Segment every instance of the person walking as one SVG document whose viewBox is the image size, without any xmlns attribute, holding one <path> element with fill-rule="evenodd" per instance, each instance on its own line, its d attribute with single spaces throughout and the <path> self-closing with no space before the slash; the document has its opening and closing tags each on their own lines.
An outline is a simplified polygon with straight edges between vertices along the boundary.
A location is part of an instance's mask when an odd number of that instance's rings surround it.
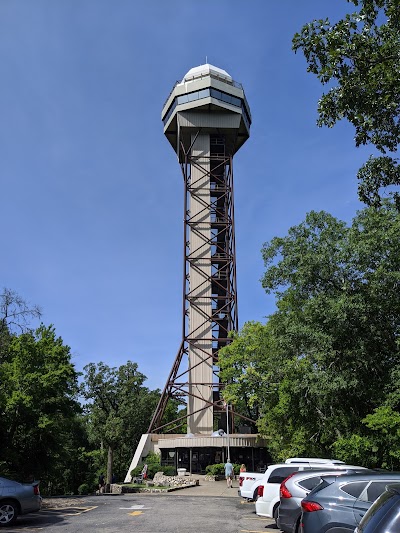
<svg viewBox="0 0 400 533">
<path fill-rule="evenodd" d="M 227 482 L 227 486 L 228 488 L 232 488 L 232 481 L 234 473 L 234 471 L 232 463 L 231 463 L 229 458 L 228 458 L 224 468 L 225 470 L 225 475 Z"/>
</svg>

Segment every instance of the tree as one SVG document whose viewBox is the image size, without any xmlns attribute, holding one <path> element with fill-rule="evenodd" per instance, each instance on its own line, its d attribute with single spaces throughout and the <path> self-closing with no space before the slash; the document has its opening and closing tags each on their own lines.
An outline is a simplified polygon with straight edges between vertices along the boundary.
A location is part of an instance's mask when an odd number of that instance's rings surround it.
<svg viewBox="0 0 400 533">
<path fill-rule="evenodd" d="M 159 391 L 151 391 L 143 385 L 147 378 L 139 371 L 136 363 L 130 361 L 118 368 L 112 368 L 101 362 L 97 364 L 91 363 L 84 368 L 85 373 L 84 382 L 82 386 L 82 395 L 87 400 L 86 409 L 88 416 L 88 429 L 91 440 L 100 446 L 105 445 L 108 451 L 107 468 L 107 483 L 111 482 L 112 475 L 116 470 L 120 473 L 127 468 L 142 434 L 146 432 L 150 419 L 159 399 Z M 117 453 L 117 464 L 113 463 Z"/>
<path fill-rule="evenodd" d="M 222 382 L 227 384 L 223 392 L 224 399 L 229 405 L 233 405 L 234 410 L 252 420 L 257 420 L 260 414 L 259 407 L 263 387 L 267 387 L 271 377 L 265 363 L 270 363 L 271 359 L 266 359 L 264 354 L 271 353 L 267 328 L 258 322 L 248 322 L 243 327 L 241 331 L 233 334 L 233 341 L 219 352 L 220 377 Z M 256 429 L 253 425 L 252 429 Z"/>
<path fill-rule="evenodd" d="M 400 466 L 400 459 L 384 447 L 382 413 L 399 411 L 400 339 L 400 260 L 397 237 L 400 230 L 400 215 L 393 205 L 386 203 L 379 209 L 369 208 L 359 212 L 350 227 L 325 212 L 307 214 L 304 222 L 291 228 L 285 237 L 276 237 L 262 248 L 266 269 L 262 281 L 263 287 L 277 297 L 277 311 L 270 316 L 266 325 L 247 324 L 221 357 L 222 372 L 233 379 L 226 389 L 233 399 L 243 396 L 243 391 L 250 395 L 252 405 L 258 405 L 260 414 L 258 422 L 259 432 L 270 439 L 269 450 L 276 460 L 292 455 L 305 454 L 330 455 L 334 452 L 346 459 L 361 454 L 360 460 L 372 466 L 392 463 Z M 393 418 L 396 423 L 390 426 L 391 443 L 396 441 L 397 418 Z"/>
<path fill-rule="evenodd" d="M 308 64 L 308 71 L 316 75 L 321 83 L 330 87 L 327 93 L 322 95 L 318 105 L 319 116 L 317 124 L 333 127 L 337 121 L 346 118 L 355 128 L 355 146 L 372 145 L 383 155 L 370 157 L 358 172 L 360 199 L 370 205 L 379 205 L 381 201 L 381 188 L 400 184 L 400 169 L 397 158 L 386 153 L 397 154 L 400 138 L 400 0 L 347 0 L 360 7 L 358 11 L 347 15 L 336 23 L 331 23 L 329 19 L 315 20 L 307 24 L 293 37 L 293 50 L 302 50 Z M 396 192 L 389 192 L 394 198 L 400 208 L 400 195 Z"/>
<path fill-rule="evenodd" d="M 0 297 L 0 363 L 5 355 L 5 349 L 11 339 L 11 336 L 16 333 L 22 333 L 29 330 L 29 319 L 36 318 L 40 318 L 42 313 L 40 307 L 35 305 L 30 305 L 14 291 L 4 287 Z"/>
<path fill-rule="evenodd" d="M 19 335 L 13 335 L 7 348 L 7 353 L 1 364 L 2 378 L 0 385 L 0 406 L 2 426 L 2 444 L 0 448 L 0 460 L 3 472 L 21 479 L 32 474 L 50 483 L 57 484 L 60 477 L 60 465 L 68 463 L 66 444 L 71 441 L 70 437 L 80 408 L 77 398 L 78 387 L 77 382 L 78 376 L 71 362 L 70 348 L 64 344 L 62 339 L 56 336 L 54 327 L 41 325 L 35 332 L 26 332 Z"/>
</svg>

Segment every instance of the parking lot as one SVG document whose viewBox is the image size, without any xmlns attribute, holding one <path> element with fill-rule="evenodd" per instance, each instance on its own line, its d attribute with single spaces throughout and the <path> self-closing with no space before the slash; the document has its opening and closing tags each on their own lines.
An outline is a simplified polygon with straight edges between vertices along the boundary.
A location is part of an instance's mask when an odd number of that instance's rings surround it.
<svg viewBox="0 0 400 533">
<path fill-rule="evenodd" d="M 204 487 L 195 487 L 165 494 L 138 494 L 94 496 L 66 500 L 58 499 L 53 507 L 44 507 L 41 512 L 20 517 L 14 526 L 2 528 L 2 533 L 53 531 L 62 531 L 66 533 L 87 533 L 93 531 L 109 533 L 134 531 L 144 533 L 187 533 L 191 531 L 195 533 L 277 533 L 278 531 L 272 520 L 262 519 L 255 515 L 253 503 L 246 502 L 236 495 L 236 491 L 226 492 L 222 486 L 213 486 L 217 493 L 221 489 L 222 495 L 205 495 Z"/>
</svg>

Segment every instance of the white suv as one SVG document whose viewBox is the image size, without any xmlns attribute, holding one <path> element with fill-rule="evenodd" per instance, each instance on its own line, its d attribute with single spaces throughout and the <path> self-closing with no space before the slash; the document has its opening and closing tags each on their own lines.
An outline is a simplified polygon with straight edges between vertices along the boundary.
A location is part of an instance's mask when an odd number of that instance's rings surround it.
<svg viewBox="0 0 400 533">
<path fill-rule="evenodd" d="M 244 472 L 240 474 L 238 494 L 243 498 L 256 500 L 258 496 L 258 486 L 267 479 L 268 480 L 272 472 L 278 468 L 280 469 L 282 480 L 292 473 L 301 470 L 313 468 L 320 468 L 327 465 L 340 464 L 340 461 L 335 460 L 312 458 L 289 458 L 282 464 L 271 465 L 266 469 L 265 473 Z"/>
<path fill-rule="evenodd" d="M 287 462 L 283 465 L 274 465 L 268 468 L 262 479 L 258 481 L 257 494 L 255 506 L 257 515 L 270 518 L 277 520 L 280 501 L 280 485 L 286 478 L 295 472 L 303 470 L 327 470 L 334 471 L 338 470 L 343 471 L 349 469 L 358 469 L 362 468 L 352 465 L 347 465 L 340 461 L 336 461 L 319 463 L 311 461 L 307 464 L 303 463 L 289 463 Z"/>
</svg>

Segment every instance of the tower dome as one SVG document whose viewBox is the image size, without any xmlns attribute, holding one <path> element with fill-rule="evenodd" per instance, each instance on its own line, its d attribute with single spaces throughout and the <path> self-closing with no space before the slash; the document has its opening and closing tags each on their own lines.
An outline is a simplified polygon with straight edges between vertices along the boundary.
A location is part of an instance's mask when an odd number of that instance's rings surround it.
<svg viewBox="0 0 400 533">
<path fill-rule="evenodd" d="M 197 78 L 202 76 L 206 76 L 212 74 L 216 76 L 227 80 L 232 81 L 232 77 L 224 70 L 214 66 L 208 63 L 201 65 L 190 69 L 184 77 L 182 81 L 183 82 L 192 80 L 193 78 Z"/>
</svg>

